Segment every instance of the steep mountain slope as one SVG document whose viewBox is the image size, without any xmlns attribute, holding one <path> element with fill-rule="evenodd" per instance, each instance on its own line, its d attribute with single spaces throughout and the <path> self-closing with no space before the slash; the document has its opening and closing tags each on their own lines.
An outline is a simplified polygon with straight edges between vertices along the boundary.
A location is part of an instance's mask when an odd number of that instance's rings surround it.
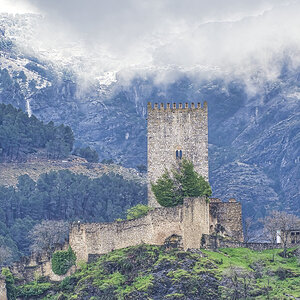
<svg viewBox="0 0 300 300">
<path fill-rule="evenodd" d="M 9 103 L 32 112 L 43 120 L 63 123 L 71 126 L 80 145 L 89 145 L 95 147 L 99 153 L 100 159 L 111 158 L 125 166 L 134 167 L 141 164 L 146 164 L 146 101 L 159 102 L 191 102 L 208 101 L 209 113 L 209 149 L 210 181 L 212 185 L 214 196 L 224 198 L 235 197 L 244 204 L 244 214 L 258 218 L 264 215 L 268 209 L 283 209 L 300 215 L 300 189 L 299 185 L 300 167 L 300 71 L 290 68 L 286 63 L 282 62 L 282 73 L 275 82 L 261 82 L 255 93 L 249 94 L 244 81 L 231 78 L 221 78 L 217 80 L 207 81 L 182 78 L 171 84 L 162 86 L 155 84 L 151 77 L 144 79 L 137 77 L 128 85 L 122 85 L 119 81 L 104 85 L 96 81 L 83 89 L 82 83 L 72 72 L 66 64 L 55 66 L 48 61 L 28 56 L 26 51 L 21 49 L 18 40 L 16 21 L 12 23 L 7 16 L 0 23 L 3 28 L 1 38 L 2 44 L 0 60 L 0 102 Z"/>
</svg>

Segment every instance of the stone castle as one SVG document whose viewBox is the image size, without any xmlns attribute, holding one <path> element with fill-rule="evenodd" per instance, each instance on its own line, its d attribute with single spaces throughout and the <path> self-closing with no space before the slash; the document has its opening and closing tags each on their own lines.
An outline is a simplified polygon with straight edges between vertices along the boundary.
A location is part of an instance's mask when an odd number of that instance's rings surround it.
<svg viewBox="0 0 300 300">
<path fill-rule="evenodd" d="M 171 208 L 161 207 L 155 198 L 151 190 L 151 182 L 155 182 L 163 173 L 166 169 L 170 170 L 183 158 L 190 160 L 194 164 L 195 170 L 208 181 L 208 110 L 207 105 L 205 101 L 203 106 L 185 103 L 177 105 L 148 104 L 148 205 L 154 208 L 144 217 L 128 221 L 118 221 L 110 223 L 73 224 L 70 232 L 69 243 L 76 255 L 78 261 L 88 261 L 100 255 L 114 250 L 144 243 L 158 245 L 163 245 L 176 239 L 177 246 L 183 248 L 184 250 L 203 247 L 207 237 L 214 234 L 223 235 L 242 243 L 243 239 L 241 204 L 232 199 L 227 202 L 222 202 L 218 199 L 194 198 L 185 198 L 183 205 Z"/>
<path fill-rule="evenodd" d="M 222 245 L 218 242 L 221 247 L 244 247 L 243 238 L 241 204 L 231 198 L 227 203 L 215 198 L 208 199 L 204 198 L 185 198 L 183 204 L 175 207 L 161 207 L 156 200 L 151 190 L 151 182 L 155 182 L 162 174 L 165 169 L 171 170 L 181 159 L 185 158 L 193 162 L 196 171 L 208 180 L 208 144 L 207 105 L 186 104 L 168 105 L 148 104 L 148 203 L 153 209 L 145 216 L 138 219 L 127 221 L 116 221 L 112 223 L 90 223 L 86 224 L 74 223 L 71 227 L 69 238 L 69 244 L 77 256 L 77 263 L 81 261 L 91 261 L 101 255 L 114 250 L 144 243 L 158 245 L 164 245 L 168 247 L 177 247 L 185 250 L 206 247 L 211 247 L 213 243 L 217 243 L 217 237 L 223 236 Z M 72 266 L 66 274 L 59 276 L 53 273 L 51 266 L 51 255 L 47 253 L 40 256 L 26 258 L 10 267 L 12 273 L 24 283 L 34 280 L 37 274 L 48 277 L 53 281 L 60 281 L 75 271 L 76 267 Z M 7 300 L 5 278 L 0 276 L 0 299 Z M 258 247 L 269 248 L 270 244 L 265 245 L 253 245 L 254 249 Z M 60 249 L 67 249 L 67 244 Z"/>
</svg>

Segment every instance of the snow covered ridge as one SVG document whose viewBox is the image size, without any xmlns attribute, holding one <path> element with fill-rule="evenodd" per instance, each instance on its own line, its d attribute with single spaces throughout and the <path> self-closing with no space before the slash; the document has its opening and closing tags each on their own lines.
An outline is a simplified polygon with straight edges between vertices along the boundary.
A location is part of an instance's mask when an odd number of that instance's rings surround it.
<svg viewBox="0 0 300 300">
<path fill-rule="evenodd" d="M 165 85 L 172 84 L 185 75 L 194 80 L 217 78 L 244 78 L 244 82 L 248 87 L 248 92 L 253 94 L 257 92 L 259 87 L 264 86 L 266 79 L 275 80 L 279 76 L 277 65 L 271 70 L 262 66 L 260 70 L 251 64 L 243 66 L 236 66 L 236 69 L 224 69 L 216 63 L 199 61 L 195 59 L 188 64 L 185 59 L 167 60 L 168 54 L 164 52 L 164 48 L 168 46 L 168 39 L 173 37 L 165 36 L 166 40 L 161 40 L 160 35 L 149 34 L 138 44 L 138 48 L 131 49 L 124 53 L 119 49 L 111 49 L 96 39 L 87 41 L 68 33 L 66 28 L 52 28 L 42 15 L 34 14 L 2 14 L 0 16 L 0 33 L 12 41 L 19 53 L 36 58 L 56 72 L 58 77 L 64 78 L 66 70 L 73 76 L 72 80 L 80 82 L 82 88 L 96 84 L 101 86 L 103 91 L 116 83 L 120 85 L 130 85 L 132 79 L 139 77 L 144 79 L 151 78 L 156 85 Z M 185 51 L 178 56 L 185 56 Z M 205 54 L 199 52 L 200 57 Z M 168 47 L 165 51 L 169 52 Z"/>
<path fill-rule="evenodd" d="M 10 67 L 10 69 L 24 71 L 29 81 L 33 79 L 37 81 L 37 88 L 42 88 L 51 83 L 34 71 L 29 72 L 24 66 L 30 62 L 25 57 L 36 59 L 44 64 L 47 69 L 51 68 L 56 72 L 58 77 L 63 77 L 67 72 L 73 76 L 73 81 L 76 77 L 85 84 L 98 82 L 99 85 L 108 86 L 117 81 L 117 72 L 108 68 L 102 71 L 96 69 L 101 62 L 92 55 L 87 57 L 84 43 L 81 41 L 73 42 L 60 35 L 56 36 L 57 41 L 53 40 L 49 45 L 48 37 L 43 36 L 46 31 L 43 16 L 36 14 L 18 14 L 14 15 L 5 13 L 0 13 L 0 38 L 5 38 L 10 40 L 14 46 L 14 56 L 9 52 L 4 53 L 0 47 L 0 68 L 6 68 Z M 109 60 L 108 53 L 102 53 L 104 59 Z M 39 68 L 44 68 L 40 64 Z"/>
<path fill-rule="evenodd" d="M 26 79 L 22 76 L 18 82 L 22 87 L 24 91 L 28 89 L 28 85 L 33 79 L 35 82 L 35 88 L 40 89 L 51 85 L 51 82 L 44 76 L 48 67 L 41 64 L 34 56 L 35 52 L 29 49 L 30 39 L 34 36 L 32 28 L 35 28 L 42 17 L 38 15 L 30 14 L 14 15 L 1 13 L 0 16 L 0 33 L 1 31 L 0 40 L 10 41 L 12 45 L 10 50 L 2 49 L 0 47 L 0 68 L 8 70 L 11 76 L 16 77 L 16 73 L 24 72 Z"/>
<path fill-rule="evenodd" d="M 44 75 L 47 71 L 44 66 L 34 62 L 27 58 L 22 55 L 18 55 L 4 51 L 0 51 L 0 70 L 7 71 L 11 78 L 13 78 L 15 83 L 19 85 L 21 94 L 22 94 L 25 101 L 26 102 L 25 107 L 30 117 L 32 114 L 31 106 L 30 104 L 32 97 L 36 91 L 44 88 L 49 87 L 52 85 L 51 81 L 47 79 Z"/>
</svg>

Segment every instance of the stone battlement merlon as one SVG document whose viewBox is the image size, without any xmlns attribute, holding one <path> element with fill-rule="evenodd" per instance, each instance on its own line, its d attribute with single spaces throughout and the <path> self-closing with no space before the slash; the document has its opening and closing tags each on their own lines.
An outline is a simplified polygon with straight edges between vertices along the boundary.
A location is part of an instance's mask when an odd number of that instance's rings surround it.
<svg viewBox="0 0 300 300">
<path fill-rule="evenodd" d="M 154 103 L 148 102 L 147 109 L 148 107 L 148 111 L 153 111 L 151 110 L 159 111 L 163 111 L 182 110 L 197 110 L 201 109 L 205 111 L 207 111 L 207 103 L 205 100 L 202 106 L 200 102 L 198 102 L 195 106 L 195 103 L 177 103 Z"/>
</svg>

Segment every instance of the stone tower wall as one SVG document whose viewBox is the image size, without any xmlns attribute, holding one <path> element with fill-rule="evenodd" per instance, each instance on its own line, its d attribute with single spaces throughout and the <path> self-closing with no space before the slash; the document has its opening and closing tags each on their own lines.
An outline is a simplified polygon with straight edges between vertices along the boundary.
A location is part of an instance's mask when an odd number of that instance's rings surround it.
<svg viewBox="0 0 300 300">
<path fill-rule="evenodd" d="M 184 250 L 191 248 L 200 248 L 202 235 L 209 233 L 209 204 L 205 198 L 203 197 L 200 202 L 198 198 L 189 198 L 185 199 L 183 206 L 184 223 L 183 242 Z"/>
<path fill-rule="evenodd" d="M 76 255 L 78 261 L 88 261 L 90 255 L 99 255 L 107 253 L 113 250 L 141 244 L 163 245 L 166 239 L 174 234 L 182 237 L 183 247 L 185 250 L 189 248 L 200 248 L 202 234 L 209 234 L 209 205 L 204 198 L 185 199 L 183 205 L 171 208 L 159 207 L 149 212 L 147 216 L 135 220 L 107 223 L 73 224 L 70 232 L 69 243 Z"/>
<path fill-rule="evenodd" d="M 197 172 L 208 180 L 208 136 L 207 113 L 207 104 L 205 101 L 202 108 L 200 103 L 196 106 L 193 104 L 176 104 L 164 106 L 164 104 L 154 104 L 153 108 L 151 103 L 148 103 L 148 168 L 148 202 L 149 206 L 156 207 L 160 206 L 156 200 L 151 190 L 151 182 L 155 182 L 163 173 L 166 169 L 171 170 L 177 163 L 176 154 L 176 150 L 182 151 L 182 157 L 192 161 Z"/>
<path fill-rule="evenodd" d="M 230 199 L 229 202 L 222 202 L 218 199 L 211 199 L 210 205 L 209 210 L 210 208 L 210 234 L 213 234 L 216 225 L 219 224 L 224 227 L 225 230 L 224 235 L 228 236 L 238 241 L 243 242 L 243 237 L 242 214 L 242 207 L 240 202 L 238 202 L 234 199 Z"/>
</svg>

